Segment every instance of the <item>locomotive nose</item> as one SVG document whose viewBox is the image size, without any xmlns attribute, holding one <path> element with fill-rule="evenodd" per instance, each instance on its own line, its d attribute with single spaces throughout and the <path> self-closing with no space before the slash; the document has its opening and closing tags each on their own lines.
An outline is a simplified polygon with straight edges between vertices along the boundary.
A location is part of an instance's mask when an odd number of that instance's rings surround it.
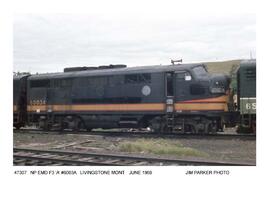
<svg viewBox="0 0 270 209">
<path fill-rule="evenodd" d="M 215 93 L 224 93 L 228 90 L 230 81 L 230 77 L 226 75 L 213 75 L 211 79 L 210 86 L 210 92 L 214 94 Z"/>
</svg>

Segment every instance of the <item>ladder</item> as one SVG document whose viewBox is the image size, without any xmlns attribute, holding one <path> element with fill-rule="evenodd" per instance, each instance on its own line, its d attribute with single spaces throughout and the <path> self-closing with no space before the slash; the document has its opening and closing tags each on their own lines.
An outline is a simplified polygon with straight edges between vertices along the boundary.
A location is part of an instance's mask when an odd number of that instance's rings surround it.
<svg viewBox="0 0 270 209">
<path fill-rule="evenodd" d="M 166 117 L 166 123 L 168 130 L 172 131 L 174 126 L 174 114 L 173 113 L 171 114 L 167 114 Z"/>
<path fill-rule="evenodd" d="M 174 125 L 174 101 L 173 97 L 167 97 L 166 104 L 166 126 L 168 131 L 171 132 L 173 131 Z"/>
</svg>

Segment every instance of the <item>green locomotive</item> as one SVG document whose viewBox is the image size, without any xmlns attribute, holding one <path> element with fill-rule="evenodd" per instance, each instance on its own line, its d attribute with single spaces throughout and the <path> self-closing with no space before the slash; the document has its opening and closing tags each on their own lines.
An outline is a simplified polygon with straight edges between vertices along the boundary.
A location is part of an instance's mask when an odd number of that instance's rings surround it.
<svg viewBox="0 0 270 209">
<path fill-rule="evenodd" d="M 256 60 L 252 59 L 254 60 L 246 60 L 241 62 L 237 74 L 237 104 L 238 104 L 237 108 L 239 112 L 240 116 L 240 119 L 238 128 L 238 132 L 246 132 L 255 133 L 256 131 Z"/>
</svg>

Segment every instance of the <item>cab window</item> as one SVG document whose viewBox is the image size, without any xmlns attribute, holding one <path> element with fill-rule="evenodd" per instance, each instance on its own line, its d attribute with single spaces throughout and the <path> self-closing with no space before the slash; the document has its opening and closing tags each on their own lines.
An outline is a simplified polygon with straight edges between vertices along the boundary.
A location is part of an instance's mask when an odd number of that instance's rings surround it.
<svg viewBox="0 0 270 209">
<path fill-rule="evenodd" d="M 192 77 L 190 73 L 188 72 L 178 72 L 180 73 L 176 73 L 176 79 L 179 81 L 188 81 L 192 80 Z"/>
<path fill-rule="evenodd" d="M 193 70 L 196 75 L 196 77 L 207 77 L 208 76 L 208 72 L 207 71 L 204 67 L 200 66 L 193 68 Z"/>
</svg>

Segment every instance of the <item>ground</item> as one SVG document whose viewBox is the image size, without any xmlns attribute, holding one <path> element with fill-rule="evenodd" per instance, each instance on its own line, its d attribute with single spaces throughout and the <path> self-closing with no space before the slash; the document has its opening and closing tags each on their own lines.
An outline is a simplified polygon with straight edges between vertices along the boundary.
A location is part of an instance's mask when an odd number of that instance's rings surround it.
<svg viewBox="0 0 270 209">
<path fill-rule="evenodd" d="M 148 156 L 198 160 L 199 159 L 206 160 L 232 162 L 236 162 L 256 164 L 256 140 L 250 140 L 244 141 L 236 138 L 231 140 L 220 139 L 216 140 L 188 138 L 179 136 L 179 138 L 144 138 L 142 136 L 138 137 L 116 136 L 107 136 L 84 134 L 64 134 L 64 135 L 49 133 L 50 134 L 26 133 L 14 133 L 14 146 L 18 147 L 44 149 L 57 149 L 81 151 L 85 151 L 109 153 L 134 154 Z"/>
</svg>

